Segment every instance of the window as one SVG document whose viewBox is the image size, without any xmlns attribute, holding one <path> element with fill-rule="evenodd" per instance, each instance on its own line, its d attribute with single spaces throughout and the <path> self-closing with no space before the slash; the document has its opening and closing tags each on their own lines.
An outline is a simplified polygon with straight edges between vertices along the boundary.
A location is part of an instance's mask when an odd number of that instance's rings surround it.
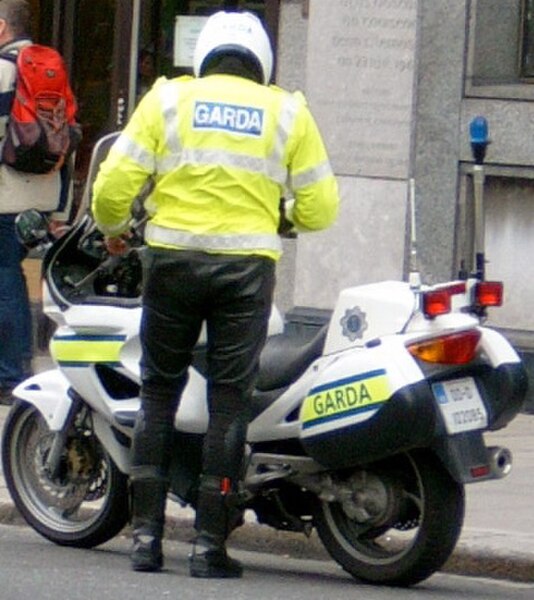
<svg viewBox="0 0 534 600">
<path fill-rule="evenodd" d="M 534 0 L 471 0 L 469 6 L 468 53 L 465 96 L 525 100 L 534 100 L 534 55 Z"/>
<path fill-rule="evenodd" d="M 521 10 L 521 44 L 520 67 L 520 72 L 521 78 L 530 79 L 534 79 L 534 0 L 523 0 Z"/>
<path fill-rule="evenodd" d="M 148 61 L 147 55 L 151 53 L 151 59 L 154 63 L 149 67 L 158 75 L 173 76 L 189 72 L 189 69 L 176 69 L 173 64 L 173 49 L 175 20 L 177 15 L 206 17 L 220 10 L 245 10 L 256 13 L 265 24 L 275 48 L 276 33 L 278 18 L 279 0 L 166 0 L 156 3 L 151 0 L 143 0 L 141 4 L 141 21 L 139 41 L 140 59 L 144 58 Z M 139 85 L 144 86 L 142 80 Z"/>
<path fill-rule="evenodd" d="M 521 0 L 479 0 L 472 3 L 471 25 L 470 34 L 472 45 L 472 60 L 471 85 L 476 86 L 486 86 L 514 84 L 519 82 L 520 76 L 518 65 L 519 61 Z"/>
<path fill-rule="evenodd" d="M 138 100 L 159 75 L 171 76 L 182 74 L 185 70 L 175 68 L 173 62 L 173 50 L 175 19 L 177 15 L 207 16 L 219 10 L 248 10 L 256 13 L 265 23 L 275 46 L 280 0 L 138 0 L 129 2 L 116 0 L 31 0 L 38 29 L 36 39 L 55 46 L 60 49 L 70 69 L 71 79 L 79 106 L 78 116 L 83 128 L 84 136 L 76 157 L 81 172 L 85 172 L 93 143 L 105 133 L 122 127 Z"/>
</svg>

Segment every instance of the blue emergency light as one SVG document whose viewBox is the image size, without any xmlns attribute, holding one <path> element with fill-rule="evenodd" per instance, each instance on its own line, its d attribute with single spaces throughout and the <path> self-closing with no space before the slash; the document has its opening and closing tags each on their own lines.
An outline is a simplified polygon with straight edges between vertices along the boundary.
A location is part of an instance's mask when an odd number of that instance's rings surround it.
<svg viewBox="0 0 534 600">
<path fill-rule="evenodd" d="M 474 159 L 477 164 L 482 164 L 484 160 L 487 147 L 489 143 L 489 136 L 488 123 L 485 117 L 481 116 L 477 116 L 470 122 L 470 130 L 471 146 Z"/>
</svg>

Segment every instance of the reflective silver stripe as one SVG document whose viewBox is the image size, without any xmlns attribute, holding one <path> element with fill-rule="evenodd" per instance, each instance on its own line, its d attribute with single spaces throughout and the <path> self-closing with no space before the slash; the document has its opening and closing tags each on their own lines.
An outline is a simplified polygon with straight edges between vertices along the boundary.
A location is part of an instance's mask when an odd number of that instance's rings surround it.
<svg viewBox="0 0 534 600">
<path fill-rule="evenodd" d="M 299 105 L 296 99 L 291 95 L 287 94 L 284 98 L 281 109 L 280 114 L 275 133 L 273 150 L 268 160 L 272 163 L 278 165 L 279 170 L 283 169 L 284 177 L 282 184 L 286 183 L 287 177 L 287 170 L 283 162 L 287 141 L 294 124 L 298 111 Z"/>
<path fill-rule="evenodd" d="M 255 250 L 265 250 L 281 252 L 282 248 L 280 238 L 274 234 L 229 234 L 213 235 L 195 234 L 180 230 L 163 227 L 149 222 L 146 228 L 145 237 L 148 242 L 158 243 L 178 247 L 204 251 Z"/>
<path fill-rule="evenodd" d="M 239 154 L 217 149 L 183 148 L 179 136 L 179 118 L 178 114 L 179 92 L 178 85 L 162 85 L 160 95 L 166 133 L 166 145 L 170 154 L 157 157 L 157 172 L 163 175 L 186 165 L 218 165 L 245 170 L 254 173 L 263 175 L 280 185 L 284 185 L 287 180 L 287 170 L 282 163 L 286 141 L 298 106 L 291 96 L 285 100 L 279 125 L 276 134 L 274 148 L 270 156 L 265 158 L 259 158 L 254 156 Z"/>
<path fill-rule="evenodd" d="M 157 162 L 157 169 L 160 174 L 167 173 L 179 167 L 187 165 L 218 165 L 245 170 L 252 173 L 262 174 L 282 186 L 286 182 L 287 176 L 286 170 L 277 162 L 247 155 L 238 154 L 217 149 L 183 148 L 179 155 L 174 154 L 169 156 L 158 157 Z"/>
<path fill-rule="evenodd" d="M 179 160 L 181 149 L 181 144 L 179 136 L 179 128 L 178 109 L 179 95 L 178 86 L 174 84 L 161 85 L 160 92 L 160 98 L 164 120 L 165 133 L 166 137 L 165 140 L 167 148 L 172 155 L 176 155 L 175 160 Z"/>
<path fill-rule="evenodd" d="M 317 182 L 333 174 L 330 163 L 327 161 L 326 161 L 313 168 L 291 177 L 291 186 L 292 190 L 297 190 L 306 186 Z"/>
<path fill-rule="evenodd" d="M 155 166 L 155 161 L 156 157 L 150 152 L 136 143 L 126 135 L 122 133 L 114 144 L 113 148 L 124 154 L 139 164 L 147 171 L 154 172 Z"/>
</svg>

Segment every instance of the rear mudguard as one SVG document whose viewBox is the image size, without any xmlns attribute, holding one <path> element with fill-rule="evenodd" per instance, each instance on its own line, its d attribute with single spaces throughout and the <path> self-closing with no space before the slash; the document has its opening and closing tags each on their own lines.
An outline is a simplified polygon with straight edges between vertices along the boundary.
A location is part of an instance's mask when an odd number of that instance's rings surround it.
<svg viewBox="0 0 534 600">
<path fill-rule="evenodd" d="M 69 394 L 69 382 L 59 370 L 54 369 L 39 373 L 25 380 L 13 390 L 13 396 L 35 407 L 42 416 L 51 432 L 60 432 L 65 426 L 73 401 Z M 130 469 L 129 444 L 118 435 L 109 422 L 93 410 L 92 415 L 95 434 L 109 453 L 117 466 L 122 472 L 127 474 Z"/>
</svg>

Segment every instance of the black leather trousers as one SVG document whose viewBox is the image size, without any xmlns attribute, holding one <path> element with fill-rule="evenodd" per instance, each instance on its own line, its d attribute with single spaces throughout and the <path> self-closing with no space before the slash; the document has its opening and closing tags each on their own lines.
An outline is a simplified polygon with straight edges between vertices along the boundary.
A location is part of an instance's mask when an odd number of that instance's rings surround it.
<svg viewBox="0 0 534 600">
<path fill-rule="evenodd" d="M 204 322 L 207 326 L 207 362 L 209 425 L 203 449 L 203 474 L 237 481 L 240 477 L 248 420 L 249 400 L 256 376 L 260 353 L 265 341 L 275 279 L 275 262 L 268 258 L 247 256 L 216 255 L 199 252 L 150 249 L 147 256 L 141 331 L 142 355 L 142 371 L 141 408 L 136 426 L 133 451 L 133 476 L 166 479 L 171 458 L 171 445 L 174 414 L 186 383 L 193 350 Z"/>
</svg>

